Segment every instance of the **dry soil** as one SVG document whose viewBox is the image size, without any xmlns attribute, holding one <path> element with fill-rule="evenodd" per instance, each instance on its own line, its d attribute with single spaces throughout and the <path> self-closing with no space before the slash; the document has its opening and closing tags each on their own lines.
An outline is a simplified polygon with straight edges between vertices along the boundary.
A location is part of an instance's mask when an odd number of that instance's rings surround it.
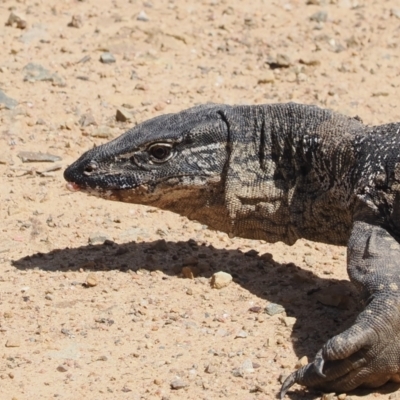
<svg viewBox="0 0 400 400">
<path fill-rule="evenodd" d="M 307 357 L 310 361 L 324 342 L 352 321 L 357 312 L 357 294 L 347 279 L 344 249 L 301 240 L 293 246 L 230 238 L 177 215 L 134 204 L 115 203 L 66 191 L 62 170 L 87 149 L 110 140 L 137 123 L 162 113 L 175 112 L 199 103 L 255 104 L 294 101 L 318 105 L 361 118 L 369 124 L 399 121 L 399 89 L 400 2 L 384 0 L 264 0 L 246 1 L 232 0 L 68 1 L 42 0 L 0 1 L 0 171 L 1 177 L 0 302 L 0 399 L 49 399 L 233 399 L 248 400 L 275 399 L 282 379 Z M 396 398 L 395 387 L 390 385 L 375 391 L 358 391 L 349 395 L 353 398 Z M 209 279 L 217 270 L 231 273 L 234 282 L 222 289 L 211 289 Z M 322 395 L 297 386 L 288 395 L 293 399 L 314 399 Z M 54 162 L 36 162 L 39 151 Z"/>
</svg>

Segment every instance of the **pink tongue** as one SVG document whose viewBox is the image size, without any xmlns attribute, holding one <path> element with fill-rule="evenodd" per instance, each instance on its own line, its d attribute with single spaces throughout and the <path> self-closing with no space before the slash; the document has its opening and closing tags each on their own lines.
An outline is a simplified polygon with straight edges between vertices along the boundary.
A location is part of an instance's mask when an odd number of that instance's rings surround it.
<svg viewBox="0 0 400 400">
<path fill-rule="evenodd" d="M 66 186 L 68 190 L 75 192 L 75 191 L 79 191 L 80 189 L 79 185 L 76 184 L 72 182 L 68 182 Z"/>
</svg>

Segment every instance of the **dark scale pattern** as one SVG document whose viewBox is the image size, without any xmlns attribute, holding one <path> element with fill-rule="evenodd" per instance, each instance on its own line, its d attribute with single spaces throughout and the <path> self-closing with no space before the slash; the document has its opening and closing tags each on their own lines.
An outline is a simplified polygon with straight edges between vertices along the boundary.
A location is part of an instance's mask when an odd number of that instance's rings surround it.
<svg viewBox="0 0 400 400">
<path fill-rule="evenodd" d="M 350 328 L 328 341 L 318 353 L 314 361 L 290 375 L 282 387 L 281 397 L 295 383 L 330 391 L 344 392 L 362 385 L 376 387 L 390 380 L 400 381 L 400 275 L 397 263 L 400 258 L 400 123 L 369 127 L 358 120 L 315 107 L 290 103 L 284 104 L 253 106 L 201 105 L 177 114 L 164 115 L 144 122 L 108 144 L 90 150 L 65 171 L 65 177 L 73 187 L 108 199 L 150 205 L 175 212 L 234 236 L 293 244 L 299 237 L 330 244 L 348 245 L 348 273 L 365 303 L 365 308 Z"/>
</svg>

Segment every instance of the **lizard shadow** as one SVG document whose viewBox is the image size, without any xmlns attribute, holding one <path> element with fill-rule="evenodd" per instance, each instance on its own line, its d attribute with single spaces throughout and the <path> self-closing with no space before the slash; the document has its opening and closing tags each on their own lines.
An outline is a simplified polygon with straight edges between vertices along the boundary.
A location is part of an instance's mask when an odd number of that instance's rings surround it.
<svg viewBox="0 0 400 400">
<path fill-rule="evenodd" d="M 193 240 L 178 242 L 167 242 L 162 240 L 154 242 L 131 242 L 123 244 L 107 242 L 103 245 L 88 245 L 77 248 L 56 249 L 46 253 L 39 253 L 12 261 L 13 265 L 20 270 L 35 269 L 46 271 L 117 270 L 123 271 L 136 270 L 150 271 L 161 270 L 164 274 L 181 277 L 183 264 L 198 264 L 190 270 L 197 271 L 200 277 L 209 278 L 215 271 L 225 271 L 232 275 L 235 282 L 258 297 L 272 303 L 279 304 L 284 307 L 287 316 L 295 319 L 282 319 L 282 329 L 292 329 L 291 340 L 294 351 L 298 357 L 307 356 L 311 361 L 324 342 L 350 325 L 359 311 L 357 293 L 350 282 L 329 277 L 323 278 L 309 271 L 304 270 L 292 263 L 282 264 L 275 262 L 271 255 L 259 255 L 253 251 L 245 253 L 239 250 L 218 249 L 212 246 L 199 245 Z M 302 390 L 291 392 L 291 398 L 314 398 L 311 392 L 307 394 Z M 329 293 L 339 293 L 339 300 Z M 279 318 L 284 316 L 279 315 L 265 318 Z M 249 311 L 249 317 L 258 315 Z M 332 302 L 336 307 L 326 306 Z M 259 324 L 259 329 L 263 330 L 263 324 Z M 294 321 L 294 326 L 286 327 L 285 324 L 291 325 Z M 280 363 L 284 365 L 284 359 L 280 359 Z"/>
</svg>

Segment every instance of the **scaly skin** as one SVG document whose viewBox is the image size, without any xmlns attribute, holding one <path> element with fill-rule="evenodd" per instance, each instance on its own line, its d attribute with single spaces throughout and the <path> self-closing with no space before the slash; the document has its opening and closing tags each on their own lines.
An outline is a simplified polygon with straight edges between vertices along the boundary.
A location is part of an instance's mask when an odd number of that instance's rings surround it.
<svg viewBox="0 0 400 400">
<path fill-rule="evenodd" d="M 316 356 L 315 361 L 291 374 L 282 386 L 281 398 L 294 383 L 324 390 L 345 392 L 362 385 L 376 388 L 390 380 L 400 381 L 400 272 L 396 261 L 400 259 L 400 123 L 367 128 L 358 120 L 315 107 L 290 103 L 255 106 L 202 105 L 176 114 L 164 115 L 142 123 L 111 142 L 88 151 L 64 172 L 70 188 L 83 190 L 107 199 L 150 205 L 175 212 L 230 235 L 273 242 L 282 241 L 290 245 L 300 238 L 348 247 L 348 274 L 360 292 L 365 308 L 352 327 L 328 341 Z"/>
</svg>

